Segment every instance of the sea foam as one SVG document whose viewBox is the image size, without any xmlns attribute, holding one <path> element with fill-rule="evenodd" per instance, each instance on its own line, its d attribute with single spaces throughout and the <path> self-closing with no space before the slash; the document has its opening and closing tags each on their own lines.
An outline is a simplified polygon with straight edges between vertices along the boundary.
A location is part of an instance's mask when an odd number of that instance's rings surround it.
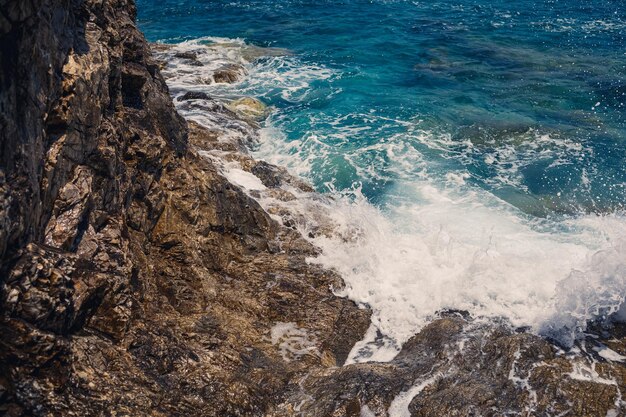
<svg viewBox="0 0 626 417">
<path fill-rule="evenodd" d="M 359 121 L 354 128 L 330 119 L 322 123 L 337 126 L 330 139 L 314 129 L 298 140 L 288 140 L 283 130 L 286 116 L 277 110 L 255 139 L 254 157 L 289 167 L 291 173 L 310 179 L 323 170 L 328 159 L 339 158 L 361 178 L 370 178 L 384 172 L 375 165 L 392 161 L 393 180 L 379 199 L 385 203 L 375 206 L 363 196 L 357 180 L 352 187 L 338 186 L 332 179 L 325 184 L 325 196 L 289 189 L 298 199 L 280 202 L 264 192 L 266 188 L 234 163 L 212 157 L 225 175 L 245 191 L 252 192 L 265 208 L 279 206 L 291 213 L 300 232 L 323 250 L 320 256 L 308 260 L 339 271 L 346 285 L 335 292 L 373 310 L 372 325 L 364 340 L 354 347 L 348 362 L 391 360 L 405 342 L 443 309 L 465 310 L 478 319 L 506 318 L 513 326 L 525 327 L 570 346 L 585 330 L 588 320 L 603 319 L 616 312 L 618 317 L 626 317 L 624 302 L 626 291 L 626 219 L 620 213 L 549 218 L 534 218 L 468 181 L 471 176 L 461 164 L 450 170 L 429 160 L 429 151 L 449 148 L 445 137 L 421 128 L 418 121 L 389 119 L 378 125 L 402 128 L 380 143 L 355 150 L 354 154 L 338 154 L 332 143 L 350 140 L 368 128 L 368 120 L 376 120 L 376 113 L 339 116 Z M 239 96 L 278 97 L 296 105 L 314 94 L 312 83 L 335 76 L 332 70 L 312 64 L 304 64 L 288 54 L 248 61 L 244 57 L 244 41 L 206 38 L 174 45 L 174 51 L 199 50 L 204 67 L 190 67 L 182 61 L 171 60 L 165 73 L 174 96 L 187 91 L 207 91 L 211 96 L 228 101 Z M 547 152 L 560 152 L 565 156 L 585 151 L 574 142 L 541 135 L 527 145 L 505 143 L 499 148 L 483 154 L 487 165 L 500 165 L 504 181 L 514 182 L 518 164 Z M 243 62 L 249 74 L 245 80 L 235 84 L 197 85 L 197 71 L 210 73 L 216 62 Z M 178 106 L 183 115 L 215 130 L 222 125 L 208 113 Z M 462 158 L 474 151 L 469 144 L 457 154 Z M 240 135 L 258 135 L 240 127 Z"/>
</svg>

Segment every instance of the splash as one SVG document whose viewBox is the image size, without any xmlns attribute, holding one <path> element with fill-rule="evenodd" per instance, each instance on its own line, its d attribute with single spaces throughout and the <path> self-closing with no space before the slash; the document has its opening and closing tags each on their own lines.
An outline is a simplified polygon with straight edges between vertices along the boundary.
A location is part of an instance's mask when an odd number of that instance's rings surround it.
<svg viewBox="0 0 626 417">
<path fill-rule="evenodd" d="M 323 252 L 319 257 L 308 260 L 339 271 L 347 285 L 336 292 L 372 309 L 372 325 L 364 340 L 354 347 L 348 362 L 391 360 L 405 342 L 443 309 L 459 309 L 484 319 L 505 318 L 514 326 L 525 327 L 570 346 L 584 331 L 589 320 L 603 319 L 614 313 L 623 316 L 626 287 L 626 218 L 618 211 L 602 214 L 555 215 L 544 217 L 529 216 L 520 204 L 513 205 L 489 190 L 510 186 L 523 191 L 524 183 L 519 179 L 524 168 L 543 161 L 550 167 L 569 164 L 572 159 L 592 158 L 594 153 L 578 141 L 530 129 L 508 134 L 454 139 L 452 135 L 433 130 L 414 117 L 388 117 L 374 110 L 338 115 L 316 112 L 305 106 L 318 101 L 319 88 L 333 92 L 332 79 L 341 75 L 323 66 L 303 62 L 285 51 L 249 52 L 250 46 L 239 40 L 204 38 L 175 45 L 165 53 L 169 63 L 165 73 L 174 97 L 189 91 L 207 92 L 212 99 L 177 105 L 184 116 L 213 129 L 223 129 L 222 137 L 244 139 L 253 144 L 254 156 L 287 167 L 291 173 L 311 180 L 326 196 L 285 187 L 296 199 L 278 200 L 259 180 L 235 162 L 222 160 L 217 154 L 210 155 L 230 180 L 252 195 L 280 221 L 292 223 Z M 226 122 L 205 108 L 243 96 L 255 96 L 277 105 L 260 132 L 246 123 Z M 209 76 L 221 64 L 240 63 L 248 76 L 234 84 L 197 84 L 198 74 Z M 491 188 L 480 187 L 475 170 L 477 160 L 496 173 L 487 177 Z M 179 51 L 194 51 L 204 66 L 192 66 L 173 57 Z M 309 128 L 296 138 L 288 131 L 295 117 Z M 381 138 L 375 142 L 359 141 L 363 136 Z M 307 108 L 294 116 L 293 106 Z M 588 172 L 582 171 L 582 185 Z"/>
</svg>

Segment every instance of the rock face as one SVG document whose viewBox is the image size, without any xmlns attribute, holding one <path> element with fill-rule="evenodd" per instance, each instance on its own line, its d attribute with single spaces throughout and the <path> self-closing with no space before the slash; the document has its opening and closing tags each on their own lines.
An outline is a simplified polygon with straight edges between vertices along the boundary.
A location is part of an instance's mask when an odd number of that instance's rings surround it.
<svg viewBox="0 0 626 417">
<path fill-rule="evenodd" d="M 246 70 L 242 65 L 234 64 L 227 64 L 215 70 L 213 74 L 213 78 L 216 83 L 228 83 L 230 84 L 239 81 L 242 77 L 246 75 Z"/>
<path fill-rule="evenodd" d="M 368 312 L 332 295 L 330 285 L 341 285 L 336 274 L 306 265 L 305 258 L 317 251 L 293 230 L 279 226 L 257 203 L 227 181 L 193 148 L 211 134 L 196 127 L 190 138 L 187 124 L 175 111 L 165 83 L 145 41 L 134 25 L 135 7 L 132 1 L 4 0 L 0 4 L 0 102 L 1 114 L 0 201 L 0 414 L 15 415 L 191 415 L 262 415 L 277 406 L 298 375 L 310 366 L 335 366 L 342 363 L 369 323 Z M 271 329 L 292 329 L 307 334 L 310 345 L 307 354 L 284 359 L 289 352 L 289 332 L 273 341 Z"/>
<path fill-rule="evenodd" d="M 486 323 L 447 312 L 408 342 L 393 362 L 343 365 L 354 344 L 362 338 L 369 325 L 369 311 L 334 295 L 329 288 L 342 286 L 340 276 L 305 262 L 318 251 L 296 231 L 275 221 L 252 197 L 225 179 L 204 152 L 219 151 L 238 161 L 280 199 L 292 198 L 279 188 L 283 182 L 311 192 L 283 170 L 240 153 L 241 147 L 220 141 L 220 133 L 186 122 L 176 113 L 157 62 L 136 26 L 133 0 L 0 0 L 0 415 L 32 415 L 374 416 L 522 415 L 618 416 L 626 413 L 622 397 L 626 383 L 626 372 L 619 355 L 626 355 L 625 330 L 616 328 L 598 330 L 599 337 L 580 344 L 587 354 L 567 354 L 545 340 L 511 330 L 506 324 Z M 219 121 L 238 117 L 219 103 L 204 103 Z M 181 102 L 209 101 L 208 95 L 181 96 Z"/>
</svg>

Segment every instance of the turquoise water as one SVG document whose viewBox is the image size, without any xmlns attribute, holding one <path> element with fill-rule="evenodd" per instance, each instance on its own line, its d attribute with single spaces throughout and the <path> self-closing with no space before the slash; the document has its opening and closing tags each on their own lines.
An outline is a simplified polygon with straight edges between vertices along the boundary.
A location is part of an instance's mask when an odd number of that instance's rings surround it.
<svg viewBox="0 0 626 417">
<path fill-rule="evenodd" d="M 311 182 L 317 190 L 334 198 L 324 203 L 305 195 L 289 207 L 309 220 L 298 226 L 324 253 L 314 261 L 339 270 L 347 284 L 343 294 L 373 309 L 372 328 L 350 360 L 386 360 L 440 308 L 463 308 L 478 317 L 505 317 L 517 326 L 525 326 L 569 344 L 584 331 L 588 320 L 603 319 L 616 312 L 626 319 L 626 217 L 626 8 L 623 1 L 536 0 L 408 1 L 393 0 L 299 1 L 262 1 L 138 0 L 139 24 L 150 40 L 174 44 L 165 73 L 174 97 L 192 89 L 226 102 L 241 96 L 257 96 L 273 109 L 252 149 L 254 156 L 283 166 Z M 249 75 L 236 84 L 205 83 L 217 63 L 243 62 Z M 335 224 L 336 236 L 319 236 L 311 231 L 321 212 Z M 176 102 L 184 116 L 215 126 L 210 114 Z M 223 170 L 242 186 L 259 187 L 242 170 Z M 195 51 L 203 66 L 193 65 L 173 56 L 174 51 Z"/>
<path fill-rule="evenodd" d="M 255 45 L 289 48 L 304 64 L 321 65 L 333 71 L 333 77 L 313 83 L 313 91 L 296 103 L 284 99 L 280 91 L 257 91 L 268 103 L 284 111 L 285 117 L 279 124 L 293 141 L 315 132 L 324 146 L 333 147 L 322 161 L 315 161 L 309 176 L 320 190 L 331 179 L 337 188 L 347 188 L 359 181 L 366 196 L 376 204 L 386 205 L 386 195 L 397 179 L 393 158 L 366 148 L 398 135 L 417 136 L 416 129 L 440 136 L 437 145 L 416 139 L 410 143 L 440 172 L 465 171 L 471 176 L 466 181 L 489 191 L 532 215 L 545 216 L 553 213 L 610 212 L 622 208 L 626 198 L 626 7 L 622 1 L 431 1 L 232 1 L 138 1 L 140 26 L 151 40 L 177 41 L 207 36 L 242 38 Z M 403 170 L 402 175 L 420 175 L 422 166 Z M 552 139 L 534 147 L 535 138 L 547 135 Z M 393 120 L 408 121 L 410 126 L 389 122 Z"/>
</svg>

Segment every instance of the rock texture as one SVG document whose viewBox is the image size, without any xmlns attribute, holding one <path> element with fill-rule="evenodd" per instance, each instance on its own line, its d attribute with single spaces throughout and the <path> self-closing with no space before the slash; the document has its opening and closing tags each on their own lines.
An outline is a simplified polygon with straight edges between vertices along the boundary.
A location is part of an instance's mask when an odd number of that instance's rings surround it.
<svg viewBox="0 0 626 417">
<path fill-rule="evenodd" d="M 166 86 L 144 38 L 134 26 L 135 8 L 132 1 L 4 0 L 0 3 L 0 103 L 1 111 L 0 206 L 0 335 L 0 412 L 9 415 L 263 415 L 278 404 L 293 383 L 292 377 L 310 366 L 340 365 L 368 325 L 368 312 L 332 295 L 330 285 L 341 285 L 338 276 L 304 263 L 315 250 L 294 231 L 279 226 L 249 197 L 226 181 L 192 146 L 211 133 L 196 130 L 190 140 L 186 122 L 175 112 Z M 310 335 L 311 346 L 304 357 L 285 361 L 285 341 L 272 339 L 272 328 L 286 324 Z"/>
<path fill-rule="evenodd" d="M 318 251 L 286 222 L 278 224 L 253 198 L 226 180 L 204 152 L 218 151 L 239 162 L 279 198 L 293 198 L 279 187 L 286 182 L 305 191 L 312 191 L 280 169 L 240 153 L 244 143 L 232 145 L 220 140 L 220 133 L 186 122 L 176 113 L 157 62 L 136 26 L 133 0 L 0 0 L 0 415 L 72 416 L 112 415 L 213 416 L 474 416 L 527 415 L 616 416 L 626 414 L 622 394 L 626 385 L 626 369 L 618 356 L 626 354 L 626 330 L 619 328 L 597 328 L 597 336 L 579 344 L 579 352 L 566 353 L 544 339 L 511 330 L 505 323 L 482 322 L 454 312 L 444 313 L 407 343 L 393 362 L 343 365 L 353 345 L 362 338 L 369 325 L 369 312 L 330 292 L 343 284 L 338 275 L 305 262 Z M 206 111 L 220 112 L 217 121 L 238 118 L 222 104 L 206 102 Z M 209 96 L 192 93 L 180 97 L 183 102 L 208 101 Z M 254 130 L 254 122 L 242 118 L 232 124 Z M 608 346 L 613 356 L 599 354 Z M 237 81 L 228 74 L 222 82 Z"/>
<path fill-rule="evenodd" d="M 383 416 L 387 415 L 420 417 L 437 416 L 623 416 L 626 410 L 622 397 L 626 384 L 626 368 L 622 364 L 605 360 L 593 349 L 606 346 L 596 338 L 580 342 L 585 354 L 567 353 L 545 340 L 527 333 L 513 331 L 507 323 L 482 322 L 474 320 L 459 312 L 442 312 L 439 317 L 406 343 L 399 355 L 392 362 L 350 365 L 337 369 L 324 369 L 311 372 L 301 385 L 310 397 L 300 408 L 306 416 Z M 605 341 L 624 355 L 624 341 L 611 338 Z M 623 329 L 613 329 L 614 334 L 622 334 Z"/>
</svg>

